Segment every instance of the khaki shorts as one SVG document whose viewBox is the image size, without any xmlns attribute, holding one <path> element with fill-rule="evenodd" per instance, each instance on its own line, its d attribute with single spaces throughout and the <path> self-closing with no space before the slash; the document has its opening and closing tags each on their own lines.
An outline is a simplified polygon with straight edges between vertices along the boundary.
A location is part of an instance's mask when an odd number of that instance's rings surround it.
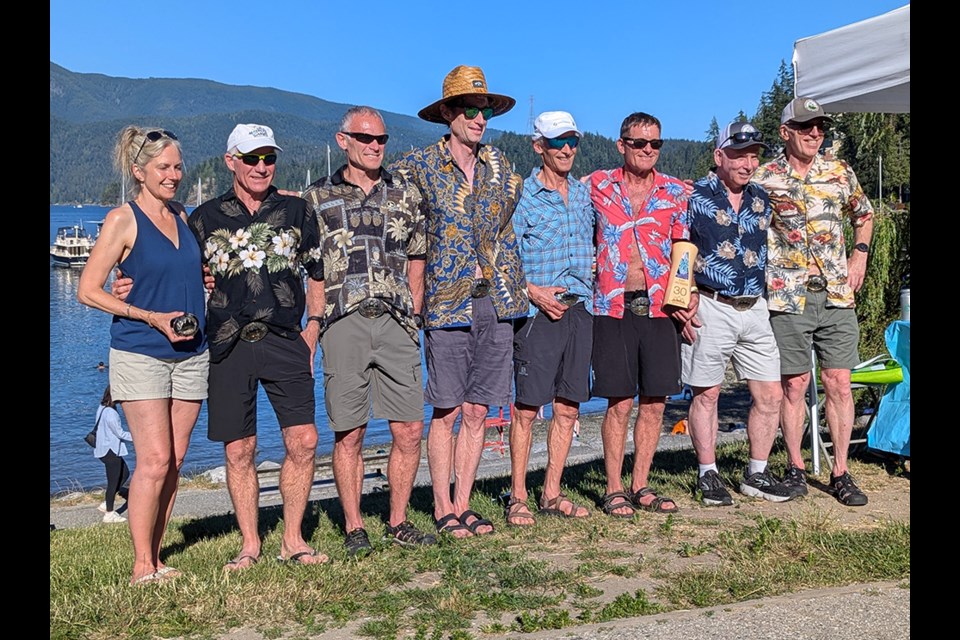
<svg viewBox="0 0 960 640">
<path fill-rule="evenodd" d="M 208 392 L 209 351 L 181 359 L 162 359 L 111 348 L 109 354 L 109 374 L 112 398 L 116 401 L 130 401 L 174 398 L 172 399 L 195 401 L 207 399 Z"/>
<path fill-rule="evenodd" d="M 766 300 L 760 297 L 748 311 L 737 311 L 734 307 L 705 296 L 701 296 L 697 316 L 703 326 L 696 330 L 697 340 L 691 345 L 685 343 L 681 345 L 682 380 L 688 385 L 698 387 L 713 387 L 723 383 L 727 363 L 731 360 L 739 380 L 779 382 L 781 378 L 779 351 L 770 321 Z"/>
<path fill-rule="evenodd" d="M 390 313 L 386 313 L 376 318 L 365 318 L 356 311 L 337 320 L 323 333 L 321 340 L 325 404 L 330 428 L 336 432 L 348 431 L 367 424 L 371 416 L 393 422 L 414 422 L 424 420 L 424 401 L 420 347 Z"/>
<path fill-rule="evenodd" d="M 859 331 L 855 308 L 825 307 L 827 292 L 808 292 L 803 314 L 776 312 L 771 313 L 771 322 L 780 352 L 782 375 L 795 375 L 811 371 L 811 347 L 815 350 L 819 367 L 831 369 L 851 369 L 860 362 L 858 349 Z"/>
</svg>

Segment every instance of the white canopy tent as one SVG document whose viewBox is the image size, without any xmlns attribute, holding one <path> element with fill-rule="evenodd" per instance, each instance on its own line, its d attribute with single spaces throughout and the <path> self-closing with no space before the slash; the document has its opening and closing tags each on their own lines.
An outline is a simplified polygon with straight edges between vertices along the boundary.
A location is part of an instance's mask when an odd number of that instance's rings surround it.
<svg viewBox="0 0 960 640">
<path fill-rule="evenodd" d="M 808 96 L 817 99 L 828 113 L 856 112 L 887 113 L 910 113 L 910 4 L 884 14 L 820 34 L 797 40 L 794 46 L 793 61 L 796 96 Z"/>
</svg>

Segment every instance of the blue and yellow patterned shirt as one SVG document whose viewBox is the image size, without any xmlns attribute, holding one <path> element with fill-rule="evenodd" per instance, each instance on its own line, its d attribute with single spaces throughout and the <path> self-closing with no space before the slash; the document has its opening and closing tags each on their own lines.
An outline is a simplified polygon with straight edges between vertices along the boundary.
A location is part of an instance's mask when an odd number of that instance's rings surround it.
<svg viewBox="0 0 960 640">
<path fill-rule="evenodd" d="M 696 182 L 688 203 L 688 218 L 690 222 L 690 238 L 698 250 L 694 271 L 697 285 L 707 287 L 723 295 L 732 297 L 764 295 L 767 248 L 767 233 L 772 213 L 769 196 L 759 184 L 751 182 L 745 186 L 739 211 L 733 211 L 726 188 L 716 174 L 712 172 Z"/>
<path fill-rule="evenodd" d="M 475 279 L 477 264 L 492 285 L 490 293 L 498 318 L 503 320 L 526 316 L 528 309 L 526 283 L 517 240 L 511 220 L 522 191 L 522 180 L 499 149 L 483 144 L 478 145 L 472 193 L 466 176 L 456 163 L 448 148 L 449 133 L 435 144 L 408 152 L 388 168 L 418 186 L 423 196 L 423 206 L 427 235 L 427 258 L 425 284 L 425 330 L 472 325 L 472 306 L 471 289 Z"/>
</svg>

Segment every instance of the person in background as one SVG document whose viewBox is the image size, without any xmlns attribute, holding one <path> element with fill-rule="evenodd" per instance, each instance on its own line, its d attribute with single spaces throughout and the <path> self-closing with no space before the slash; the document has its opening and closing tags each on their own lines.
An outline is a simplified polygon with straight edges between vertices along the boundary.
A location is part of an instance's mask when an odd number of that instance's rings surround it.
<svg viewBox="0 0 960 640">
<path fill-rule="evenodd" d="M 345 519 L 345 546 L 350 557 L 372 550 L 360 510 L 364 474 L 363 443 L 371 410 L 375 418 L 387 418 L 392 438 L 387 476 L 390 488 L 390 510 L 386 535 L 400 546 L 435 545 L 436 537 L 418 530 L 407 518 L 407 508 L 420 460 L 424 421 L 424 406 L 419 328 L 422 324 L 423 275 L 426 246 L 419 189 L 381 167 L 388 137 L 381 113 L 370 107 L 358 106 L 347 109 L 335 138 L 348 162 L 334 173 L 311 184 L 302 195 L 312 209 L 320 226 L 321 250 L 324 256 L 324 313 L 320 325 L 326 411 L 334 435 L 333 472 Z"/>
<path fill-rule="evenodd" d="M 526 477 L 533 424 L 545 403 L 552 403 L 553 415 L 547 430 L 547 463 L 539 514 L 566 517 L 588 517 L 591 511 L 569 499 L 561 490 L 561 475 L 571 446 L 580 403 L 590 399 L 590 371 L 593 328 L 592 306 L 594 249 L 592 240 L 595 215 L 588 187 L 570 175 L 581 135 L 572 115 L 561 110 L 541 113 L 535 120 L 532 147 L 542 161 L 527 178 L 513 220 L 526 275 L 530 305 L 528 315 L 514 321 L 514 375 L 516 394 L 510 429 L 512 480 L 511 495 L 504 510 L 507 523 L 516 527 L 535 524 L 527 503 Z"/>
<path fill-rule="evenodd" d="M 172 201 L 184 173 L 180 144 L 175 135 L 164 129 L 145 129 L 131 124 L 120 132 L 114 151 L 115 163 L 134 198 L 107 213 L 99 236 L 79 280 L 78 302 L 112 314 L 109 380 L 112 398 L 122 404 L 139 460 L 129 486 L 128 518 L 134 552 L 131 585 L 174 578 L 181 573 L 160 559 L 160 548 L 177 493 L 179 474 L 203 400 L 207 397 L 208 352 L 200 249 L 192 238 L 183 204 Z M 132 282 L 122 301 L 103 289 L 115 264 Z M 195 332 L 185 336 L 174 331 L 173 320 L 192 313 Z"/>
<path fill-rule="evenodd" d="M 802 451 L 802 440 L 806 412 L 805 397 L 811 377 L 811 347 L 815 350 L 825 397 L 825 414 L 834 452 L 829 487 L 839 502 L 848 506 L 864 506 L 869 501 L 848 472 L 847 461 L 854 420 L 854 406 L 849 371 L 859 363 L 859 328 L 855 308 L 855 294 L 863 285 L 873 227 L 873 208 L 851 167 L 842 160 L 824 158 L 819 151 L 831 121 L 820 104 L 810 97 L 797 97 L 783 108 L 779 133 L 785 145 L 781 154 L 758 169 L 753 179 L 768 191 L 774 211 L 768 236 L 766 282 L 771 321 L 780 353 L 783 394 L 780 421 L 789 460 L 784 482 L 797 495 L 808 494 Z M 842 217 L 847 216 L 853 227 L 853 246 L 848 256 Z"/>
<path fill-rule="evenodd" d="M 490 92 L 481 68 L 461 65 L 450 71 L 444 79 L 441 98 L 419 111 L 419 118 L 448 126 L 449 132 L 436 144 L 410 151 L 389 167 L 421 190 L 427 235 L 424 341 L 428 379 L 425 398 L 434 408 L 428 436 L 428 458 L 433 485 L 436 529 L 461 537 L 493 533 L 493 523 L 468 507 L 483 447 L 485 420 L 490 406 L 509 406 L 511 397 L 513 319 L 526 316 L 529 307 L 523 268 L 511 219 L 522 190 L 522 180 L 500 150 L 480 142 L 490 119 L 512 109 L 515 99 Z M 458 414 L 462 420 L 455 446 L 453 429 Z M 451 497 L 451 471 L 456 481 Z"/>
<path fill-rule="evenodd" d="M 779 355 L 764 296 L 767 234 L 772 211 L 766 191 L 750 179 L 759 164 L 761 151 L 768 148 L 762 141 L 762 134 L 749 123 L 734 121 L 723 128 L 716 141 L 714 155 L 715 171 L 696 182 L 689 203 L 690 238 L 699 251 L 694 266 L 695 287 L 689 309 L 692 314 L 683 329 L 682 360 L 682 380 L 694 390 L 687 421 L 699 468 L 697 487 L 702 502 L 708 506 L 728 506 L 734 503 L 719 474 L 716 459 L 719 396 L 728 363 L 732 360 L 738 379 L 746 380 L 752 399 L 746 425 L 750 448 L 749 463 L 739 487 L 742 494 L 775 502 L 791 500 L 794 496 L 767 467 L 767 461 L 776 437 L 782 396 Z"/>
<path fill-rule="evenodd" d="M 648 485 L 648 474 L 662 429 L 662 421 L 667 396 L 680 392 L 680 336 L 672 315 L 687 311 L 663 306 L 669 274 L 673 241 L 690 238 L 687 217 L 687 187 L 679 180 L 655 170 L 663 143 L 660 120 L 646 113 L 636 112 L 624 118 L 616 145 L 623 158 L 623 166 L 612 170 L 597 170 L 588 176 L 593 204 L 597 214 L 596 235 L 597 250 L 592 363 L 594 372 L 593 395 L 609 399 L 601 427 L 607 483 L 601 509 L 609 515 L 630 519 L 637 509 L 663 513 L 675 513 L 678 509 L 673 500 L 656 494 Z M 634 431 L 634 463 L 630 491 L 624 491 L 621 478 L 628 423 L 636 394 L 640 396 Z"/>
<path fill-rule="evenodd" d="M 258 562 L 262 551 L 259 530 L 259 484 L 256 467 L 258 386 L 262 384 L 277 417 L 286 453 L 281 466 L 279 486 L 283 502 L 283 531 L 278 560 L 306 565 L 324 564 L 329 557 L 312 549 L 303 536 L 302 525 L 315 472 L 315 456 L 318 437 L 315 421 L 314 358 L 324 306 L 318 228 L 313 211 L 302 198 L 280 194 L 273 185 L 279 151 L 272 128 L 258 124 L 237 124 L 228 138 L 224 161 L 234 180 L 229 191 L 202 204 L 189 216 L 189 224 L 204 252 L 204 261 L 214 279 L 207 310 L 211 340 L 210 395 L 208 402 L 208 439 L 224 443 L 228 488 L 242 537 L 241 551 L 223 567 L 229 571 L 248 569 Z M 304 328 L 300 325 L 306 309 L 308 319 Z M 300 267 L 307 273 L 305 284 Z"/>
<path fill-rule="evenodd" d="M 97 509 L 104 514 L 103 523 L 117 523 L 126 522 L 126 518 L 115 510 L 115 500 L 118 493 L 126 500 L 127 491 L 123 486 L 131 474 L 124 458 L 128 451 L 125 442 L 132 442 L 133 436 L 122 427 L 120 415 L 116 408 L 120 403 L 113 400 L 109 383 L 105 389 L 96 414 L 97 433 L 94 454 L 105 466 L 107 484 L 105 490 L 105 499 Z"/>
</svg>

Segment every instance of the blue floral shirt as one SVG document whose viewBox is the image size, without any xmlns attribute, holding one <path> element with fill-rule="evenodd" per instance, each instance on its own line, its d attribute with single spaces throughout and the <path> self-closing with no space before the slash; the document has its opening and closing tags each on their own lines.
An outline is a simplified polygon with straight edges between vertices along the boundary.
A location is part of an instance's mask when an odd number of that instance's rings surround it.
<svg viewBox="0 0 960 640">
<path fill-rule="evenodd" d="M 388 168 L 417 185 L 422 194 L 427 237 L 427 258 L 425 284 L 425 330 L 472 325 L 472 306 L 471 289 L 475 279 L 477 264 L 492 285 L 490 293 L 498 318 L 502 320 L 526 316 L 528 309 L 526 282 L 517 239 L 511 220 L 522 191 L 522 180 L 500 150 L 487 145 L 479 145 L 471 192 L 467 177 L 456 163 L 447 146 L 449 133 L 438 142 L 425 148 L 411 150 Z"/>
<path fill-rule="evenodd" d="M 567 292 L 581 296 L 588 311 L 592 313 L 593 271 L 594 256 L 593 231 L 595 213 L 591 202 L 589 188 L 571 176 L 567 177 L 568 191 L 567 203 L 559 192 L 546 188 L 538 177 L 541 167 L 536 167 L 524 182 L 522 195 L 513 218 L 513 225 L 520 244 L 520 249 L 527 281 L 538 286 L 558 286 L 566 288 Z M 528 316 L 534 316 L 539 309 L 531 303 Z"/>
<path fill-rule="evenodd" d="M 739 211 L 734 211 L 725 187 L 715 173 L 711 173 L 696 182 L 688 203 L 688 215 L 690 223 L 690 238 L 698 249 L 694 272 L 697 285 L 707 287 L 723 295 L 732 297 L 764 295 L 767 248 L 767 234 L 772 214 L 769 195 L 758 183 L 751 182 L 745 187 Z"/>
</svg>

